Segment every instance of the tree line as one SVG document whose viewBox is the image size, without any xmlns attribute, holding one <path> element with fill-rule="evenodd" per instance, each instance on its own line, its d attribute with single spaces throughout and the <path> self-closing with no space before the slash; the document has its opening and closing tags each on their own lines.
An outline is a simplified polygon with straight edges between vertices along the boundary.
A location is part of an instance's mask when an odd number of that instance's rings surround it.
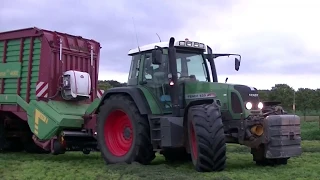
<svg viewBox="0 0 320 180">
<path fill-rule="evenodd" d="M 300 112 L 305 116 L 311 112 L 315 115 L 314 113 L 318 114 L 320 110 L 320 89 L 299 88 L 296 92 L 290 85 L 284 84 L 277 84 L 269 90 L 259 90 L 259 96 L 262 101 L 279 101 L 285 110 L 292 113 L 295 107 L 295 110 Z M 126 83 L 121 83 L 117 81 L 113 80 L 105 80 L 103 81 L 99 81 L 99 85 L 98 85 L 100 89 L 106 90 L 113 87 L 117 87 L 126 86 Z"/>
<path fill-rule="evenodd" d="M 293 88 L 286 84 L 276 84 L 275 86 L 270 89 L 272 90 L 259 90 L 259 95 L 263 102 L 264 101 L 280 101 L 282 105 L 287 111 L 292 112 L 295 107 L 296 112 L 297 111 L 298 111 L 302 112 L 304 116 L 311 113 L 312 112 L 316 112 L 316 114 L 318 114 L 320 109 L 320 89 L 300 88 L 296 91 Z"/>
</svg>

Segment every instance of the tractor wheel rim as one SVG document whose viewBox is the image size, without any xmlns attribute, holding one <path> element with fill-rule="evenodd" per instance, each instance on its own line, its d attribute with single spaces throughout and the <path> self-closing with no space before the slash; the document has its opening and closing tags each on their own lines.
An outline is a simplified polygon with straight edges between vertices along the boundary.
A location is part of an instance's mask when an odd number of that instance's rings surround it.
<svg viewBox="0 0 320 180">
<path fill-rule="evenodd" d="M 104 134 L 105 142 L 106 146 L 110 152 L 111 153 L 115 156 L 121 157 L 127 154 L 131 148 L 133 141 L 133 129 L 132 124 L 127 114 L 121 110 L 115 110 L 110 113 L 106 119 L 104 127 Z"/>
<path fill-rule="evenodd" d="M 190 130 L 191 144 L 191 148 L 192 154 L 195 160 L 196 159 L 197 159 L 198 156 L 197 147 L 196 135 L 194 129 L 194 127 L 192 123 L 190 123 Z"/>
</svg>

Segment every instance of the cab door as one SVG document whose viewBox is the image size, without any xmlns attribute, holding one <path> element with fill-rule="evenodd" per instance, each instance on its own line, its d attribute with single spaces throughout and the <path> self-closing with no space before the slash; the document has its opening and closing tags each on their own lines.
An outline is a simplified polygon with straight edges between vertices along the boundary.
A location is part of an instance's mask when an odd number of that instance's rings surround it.
<svg viewBox="0 0 320 180">
<path fill-rule="evenodd" d="M 155 64 L 152 63 L 152 53 L 150 52 L 145 52 L 142 56 L 143 61 L 142 62 L 141 81 L 143 82 L 143 86 L 145 87 L 151 92 L 158 103 L 160 108 L 162 109 L 163 113 L 171 113 L 171 100 L 169 92 L 168 70 L 168 64 L 166 56 L 163 57 L 163 61 L 161 65 Z"/>
</svg>

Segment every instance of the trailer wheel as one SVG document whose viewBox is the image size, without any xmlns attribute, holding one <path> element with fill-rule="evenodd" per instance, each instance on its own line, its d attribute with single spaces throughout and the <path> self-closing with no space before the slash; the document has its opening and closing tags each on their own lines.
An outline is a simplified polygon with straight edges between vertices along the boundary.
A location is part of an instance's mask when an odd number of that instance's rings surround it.
<svg viewBox="0 0 320 180">
<path fill-rule="evenodd" d="M 100 108 L 98 116 L 97 138 L 101 153 L 105 161 L 109 164 L 126 162 L 129 163 L 136 161 L 142 164 L 149 164 L 155 157 L 155 153 L 152 146 L 150 136 L 150 129 L 148 119 L 140 114 L 137 107 L 130 97 L 122 95 L 114 95 L 104 101 L 104 104 Z"/>
<path fill-rule="evenodd" d="M 222 120 L 220 111 L 218 105 L 214 104 L 209 104 L 205 105 L 197 105 L 190 108 L 188 114 L 188 129 L 189 143 L 192 159 L 194 165 L 196 170 L 200 172 L 221 171 L 225 169 L 226 163 L 226 143 Z"/>
</svg>

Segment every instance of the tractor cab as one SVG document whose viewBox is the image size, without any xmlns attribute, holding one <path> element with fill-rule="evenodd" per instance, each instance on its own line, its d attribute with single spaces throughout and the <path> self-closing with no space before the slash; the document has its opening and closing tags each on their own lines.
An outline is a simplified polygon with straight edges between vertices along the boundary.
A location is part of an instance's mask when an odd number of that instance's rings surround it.
<svg viewBox="0 0 320 180">
<path fill-rule="evenodd" d="M 145 87 L 154 97 L 162 110 L 162 113 L 172 113 L 176 116 L 181 116 L 185 108 L 193 103 L 203 103 L 203 101 L 212 101 L 217 98 L 217 94 L 221 95 L 218 100 L 221 106 L 221 101 L 227 102 L 227 97 L 223 96 L 227 90 L 229 84 L 211 83 L 214 82 L 218 82 L 217 74 L 215 66 L 214 59 L 221 56 L 238 55 L 236 54 L 212 54 L 211 48 L 202 43 L 191 41 L 188 39 L 174 42 L 162 42 L 146 45 L 129 51 L 128 55 L 132 56 L 132 61 L 128 81 L 128 85 L 140 85 Z M 239 54 L 240 59 L 236 58 L 235 61 L 235 69 L 239 70 L 241 58 Z M 228 109 L 227 104 L 225 104 L 224 109 Z"/>
</svg>

